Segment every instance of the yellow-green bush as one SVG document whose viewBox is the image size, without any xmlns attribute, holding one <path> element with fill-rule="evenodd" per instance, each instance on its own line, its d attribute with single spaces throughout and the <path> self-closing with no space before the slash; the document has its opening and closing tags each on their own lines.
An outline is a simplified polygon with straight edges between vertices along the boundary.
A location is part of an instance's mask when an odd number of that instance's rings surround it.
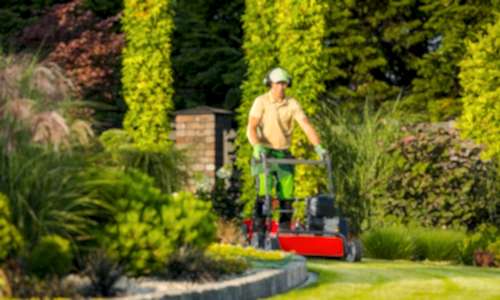
<svg viewBox="0 0 500 300">
<path fill-rule="evenodd" d="M 500 157 L 500 54 L 498 50 L 500 46 L 500 19 L 497 19 L 496 23 L 487 27 L 486 33 L 478 37 L 477 41 L 467 41 L 467 52 L 465 58 L 460 62 L 461 72 L 459 75 L 460 83 L 463 88 L 463 114 L 460 119 L 459 123 L 463 136 L 474 140 L 486 146 L 484 154 L 484 158 Z"/>
<path fill-rule="evenodd" d="M 167 113 L 173 109 L 172 94 L 173 96 L 172 82 L 173 82 L 170 57 L 171 49 L 171 36 L 173 29 L 173 20 L 172 1 L 138 0 L 124 0 L 123 28 L 126 38 L 126 46 L 123 52 L 123 75 L 122 79 L 124 99 L 128 106 L 128 111 L 124 120 L 124 127 L 132 137 L 135 143 L 145 147 L 162 142 L 168 141 L 169 124 Z"/>
<path fill-rule="evenodd" d="M 10 222 L 11 216 L 11 212 L 9 208 L 9 203 L 5 195 L 0 193 L 0 261 L 1 261 L 14 251 L 20 248 L 22 241 L 21 237 L 15 226 Z"/>
<path fill-rule="evenodd" d="M 199 200 L 191 194 L 185 192 L 171 195 L 161 193 L 159 189 L 155 187 L 152 178 L 136 170 L 131 169 L 125 172 L 118 169 L 106 168 L 88 175 L 94 180 L 89 182 L 92 188 L 96 190 L 94 197 L 104 199 L 113 207 L 112 216 L 99 234 L 101 247 L 105 248 L 110 257 L 124 266 L 127 272 L 133 275 L 149 274 L 161 271 L 164 267 L 169 257 L 177 250 L 184 247 L 198 249 L 203 249 L 211 243 L 215 237 L 215 219 L 211 212 L 210 203 Z"/>
<path fill-rule="evenodd" d="M 70 242 L 66 239 L 60 236 L 54 235 L 47 236 L 44 236 L 35 246 L 28 258 L 28 262 L 30 271 L 39 277 L 45 277 L 49 275 L 57 275 L 61 276 L 68 273 L 72 266 L 73 255 Z"/>
<path fill-rule="evenodd" d="M 243 98 L 238 110 L 239 114 L 238 119 L 240 127 L 237 143 L 239 148 L 237 164 L 243 171 L 242 202 L 251 203 L 255 200 L 255 192 L 254 179 L 250 174 L 249 162 L 251 157 L 251 149 L 246 137 L 246 128 L 249 110 L 255 98 L 267 90 L 262 83 L 263 78 L 270 69 L 277 66 L 283 67 L 289 71 L 294 79 L 293 87 L 289 91 L 289 95 L 295 97 L 309 116 L 314 115 L 318 110 L 317 98 L 325 89 L 323 76 L 327 70 L 327 65 L 324 46 L 325 28 L 325 15 L 329 12 L 324 1 L 308 1 L 286 0 L 275 1 L 263 0 L 246 1 L 246 9 L 243 18 L 245 59 L 248 65 L 247 78 L 242 86 Z M 297 186 L 296 196 L 300 197 L 316 192 L 318 180 L 310 180 L 318 177 L 316 171 L 309 168 L 299 167 L 296 171 L 296 182 L 300 182 Z M 312 147 L 309 146 L 305 136 L 300 130 L 296 130 L 293 137 L 291 151 L 296 157 L 309 158 L 313 157 Z M 245 212 L 249 213 L 252 205 L 247 205 Z"/>
</svg>

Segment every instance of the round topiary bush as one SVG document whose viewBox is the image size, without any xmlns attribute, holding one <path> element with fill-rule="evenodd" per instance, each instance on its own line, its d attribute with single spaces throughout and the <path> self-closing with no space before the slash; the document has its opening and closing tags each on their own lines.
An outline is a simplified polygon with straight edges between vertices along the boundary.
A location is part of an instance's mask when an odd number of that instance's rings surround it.
<svg viewBox="0 0 500 300">
<path fill-rule="evenodd" d="M 41 238 L 41 240 L 37 243 L 28 259 L 29 271 L 41 278 L 53 275 L 61 276 L 68 273 L 71 269 L 72 265 L 73 257 L 70 241 L 62 237 L 55 235 L 49 235 Z"/>
</svg>

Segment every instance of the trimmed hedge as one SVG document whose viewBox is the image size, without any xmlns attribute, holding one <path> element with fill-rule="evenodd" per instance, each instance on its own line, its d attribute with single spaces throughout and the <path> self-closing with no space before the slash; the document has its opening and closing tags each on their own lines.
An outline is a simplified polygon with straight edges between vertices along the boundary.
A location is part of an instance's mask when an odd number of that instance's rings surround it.
<svg viewBox="0 0 500 300">
<path fill-rule="evenodd" d="M 325 36 L 325 16 L 328 10 L 324 1 L 263 1 L 253 0 L 246 3 L 246 10 L 243 18 L 245 59 L 248 65 L 248 76 L 242 87 L 243 93 L 242 103 L 238 110 L 239 131 L 237 140 L 238 150 L 237 164 L 242 170 L 242 178 L 243 182 L 242 199 L 247 205 L 245 213 L 249 214 L 255 198 L 255 179 L 251 176 L 249 163 L 251 156 L 251 148 L 246 137 L 246 128 L 249 110 L 255 98 L 267 90 L 261 82 L 270 69 L 279 65 L 288 70 L 295 79 L 293 87 L 289 91 L 289 95 L 294 96 L 301 104 L 305 112 L 310 116 L 314 115 L 318 110 L 316 99 L 325 89 L 323 77 L 327 70 L 323 40 Z M 318 171 L 299 166 L 296 170 L 295 180 L 301 184 L 296 184 L 296 196 L 300 197 L 316 193 L 318 183 Z M 296 157 L 307 158 L 313 157 L 313 151 L 301 130 L 297 129 L 294 134 L 291 150 Z"/>
<path fill-rule="evenodd" d="M 123 54 L 122 82 L 124 99 L 128 106 L 128 110 L 124 120 L 124 128 L 138 146 L 147 148 L 151 145 L 168 142 L 168 135 L 170 128 L 167 114 L 174 108 L 172 99 L 173 91 L 172 84 L 173 80 L 170 57 L 171 49 L 171 37 L 174 25 L 173 18 L 172 1 L 138 0 L 124 0 L 123 29 L 126 39 L 126 44 Z"/>
<path fill-rule="evenodd" d="M 459 76 L 461 84 L 464 90 L 462 99 L 464 107 L 463 114 L 460 119 L 459 126 L 464 137 L 471 138 L 477 142 L 487 146 L 482 156 L 486 159 L 495 158 L 500 162 L 500 59 L 500 53 L 497 51 L 500 46 L 500 19 L 498 16 L 496 23 L 487 27 L 485 34 L 478 37 L 477 41 L 467 41 L 467 52 L 465 57 L 460 63 L 461 71 Z"/>
<path fill-rule="evenodd" d="M 497 216 L 500 212 L 500 201 L 498 197 L 498 176 L 495 164 L 480 159 L 481 148 L 477 145 L 461 140 L 456 129 L 450 123 L 446 124 L 420 124 L 413 128 L 404 128 L 407 135 L 394 145 L 392 150 L 396 161 L 396 167 L 387 187 L 388 197 L 380 201 L 382 218 L 390 215 L 395 216 L 404 222 L 415 222 L 427 227 L 442 226 L 467 226 L 470 230 L 485 222 L 498 222 Z"/>
</svg>

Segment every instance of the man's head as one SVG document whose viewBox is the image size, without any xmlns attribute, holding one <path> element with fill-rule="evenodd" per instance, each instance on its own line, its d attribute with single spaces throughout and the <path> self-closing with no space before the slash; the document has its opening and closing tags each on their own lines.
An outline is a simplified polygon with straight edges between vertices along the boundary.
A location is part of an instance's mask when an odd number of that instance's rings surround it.
<svg viewBox="0 0 500 300">
<path fill-rule="evenodd" d="M 283 99 L 285 96 L 285 89 L 291 85 L 291 76 L 283 69 L 278 67 L 271 70 L 265 78 L 264 83 L 271 88 L 271 92 L 275 98 Z"/>
</svg>

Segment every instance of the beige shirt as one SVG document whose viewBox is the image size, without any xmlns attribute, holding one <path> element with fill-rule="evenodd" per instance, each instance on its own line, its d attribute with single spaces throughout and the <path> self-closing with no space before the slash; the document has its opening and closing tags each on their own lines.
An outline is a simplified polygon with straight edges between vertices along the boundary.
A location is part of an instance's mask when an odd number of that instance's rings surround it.
<svg viewBox="0 0 500 300">
<path fill-rule="evenodd" d="M 302 109 L 297 101 L 291 97 L 287 97 L 281 101 L 276 100 L 271 96 L 271 91 L 256 98 L 250 110 L 249 117 L 254 117 L 260 120 L 257 130 L 257 135 L 260 145 L 274 149 L 288 149 L 291 144 L 291 139 L 293 127 L 293 120 L 300 121 L 301 119 L 306 117 Z"/>
</svg>

